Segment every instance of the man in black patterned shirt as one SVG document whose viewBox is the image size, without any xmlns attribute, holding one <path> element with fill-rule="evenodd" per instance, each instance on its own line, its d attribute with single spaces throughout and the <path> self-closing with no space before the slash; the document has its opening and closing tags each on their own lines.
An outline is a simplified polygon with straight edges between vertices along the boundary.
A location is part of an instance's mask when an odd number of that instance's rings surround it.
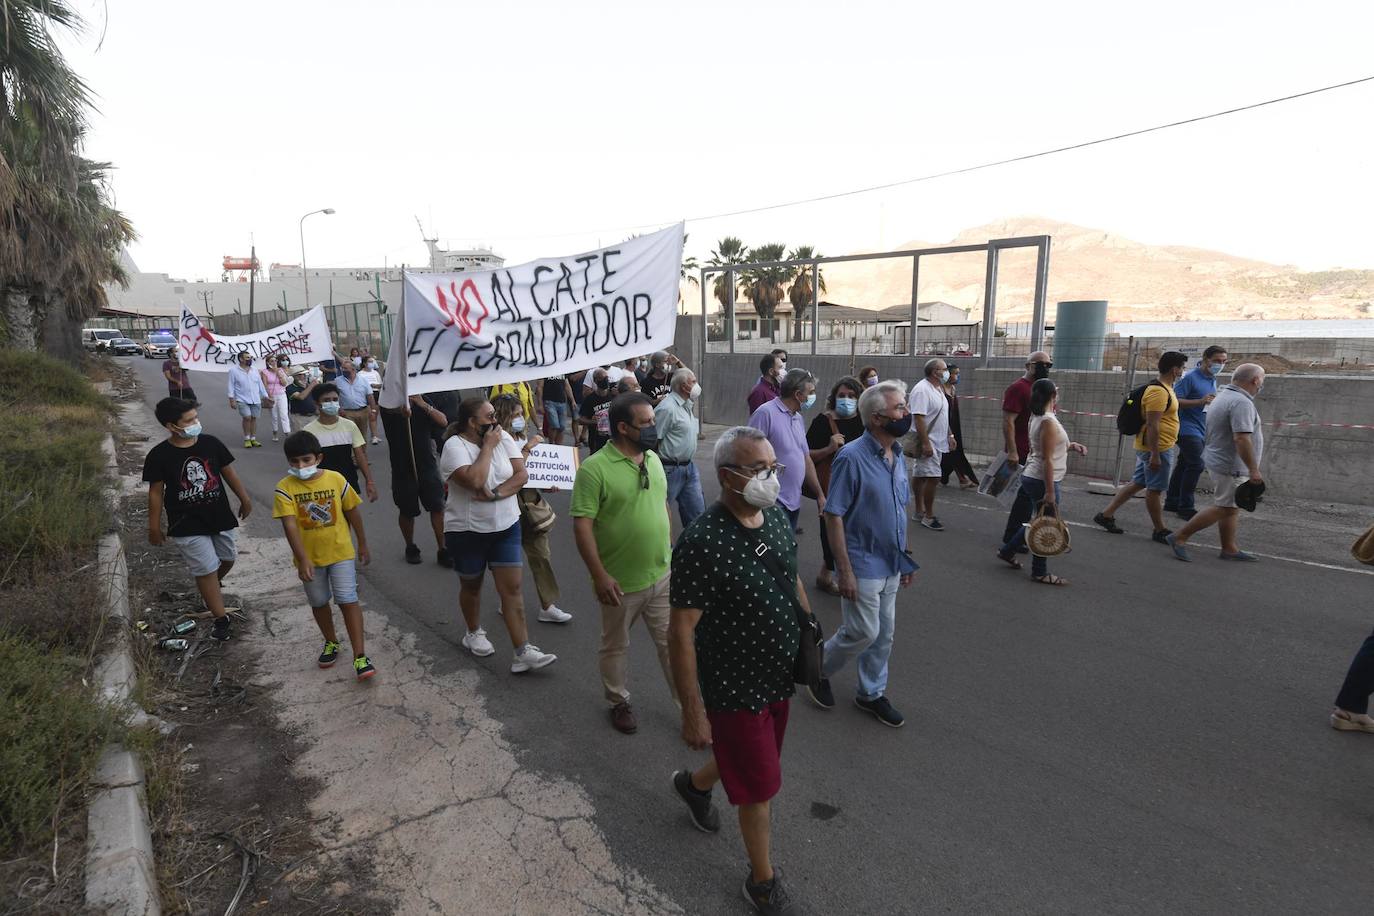
<svg viewBox="0 0 1374 916">
<path fill-rule="evenodd" d="M 673 775 L 673 786 L 688 807 L 694 824 L 705 832 L 717 832 L 720 820 L 710 797 L 715 782 L 723 783 L 729 801 L 736 806 L 751 870 L 744 883 L 744 894 L 761 914 L 790 913 L 792 904 L 770 861 L 770 802 L 781 786 L 780 755 L 793 687 L 793 666 L 801 635 L 793 599 L 810 611 L 797 571 L 796 543 L 787 513 L 776 505 L 781 467 L 765 434 L 745 426 L 725 431 L 715 445 L 714 459 L 721 498 L 684 530 L 671 556 L 669 649 L 674 678 L 682 702 L 683 738 L 693 750 L 712 749 L 712 759 L 694 772 L 680 769 Z M 764 558 L 770 554 L 780 572 L 777 576 Z"/>
</svg>

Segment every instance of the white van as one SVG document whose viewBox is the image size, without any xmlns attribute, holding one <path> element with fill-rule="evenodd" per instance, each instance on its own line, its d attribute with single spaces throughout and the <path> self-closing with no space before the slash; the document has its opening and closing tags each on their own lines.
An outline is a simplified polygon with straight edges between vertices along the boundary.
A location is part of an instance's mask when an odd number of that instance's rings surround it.
<svg viewBox="0 0 1374 916">
<path fill-rule="evenodd" d="M 82 344 L 85 349 L 93 351 L 103 350 L 108 347 L 110 341 L 124 337 L 122 330 L 110 328 L 85 328 L 82 333 Z"/>
</svg>

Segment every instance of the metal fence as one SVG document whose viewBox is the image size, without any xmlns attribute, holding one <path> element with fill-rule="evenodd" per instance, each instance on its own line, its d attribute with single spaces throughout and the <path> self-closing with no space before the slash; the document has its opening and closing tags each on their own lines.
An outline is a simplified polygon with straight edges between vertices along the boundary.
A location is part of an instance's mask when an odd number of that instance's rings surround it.
<svg viewBox="0 0 1374 916">
<path fill-rule="evenodd" d="M 998 266 L 1002 252 L 1033 248 L 1036 258 L 1030 338 L 1037 346 L 1044 332 L 1051 237 L 1047 235 L 990 240 L 986 243 L 770 262 L 751 262 L 705 266 L 700 271 L 701 320 L 708 353 L 764 353 L 779 347 L 798 353 L 841 355 L 919 355 L 944 351 L 982 358 L 994 354 L 993 338 L 1000 332 L 997 320 Z M 840 307 L 844 317 L 827 318 L 819 298 L 822 281 L 821 266 L 831 269 L 879 260 L 907 261 L 911 266 L 909 303 L 884 310 Z M 930 271 L 933 258 L 978 254 L 986 259 L 981 294 L 982 320 L 950 326 L 922 317 L 919 297 L 923 262 Z M 809 302 L 784 300 L 782 292 L 801 287 L 809 290 Z M 750 292 L 759 300 L 741 308 L 738 301 Z"/>
</svg>

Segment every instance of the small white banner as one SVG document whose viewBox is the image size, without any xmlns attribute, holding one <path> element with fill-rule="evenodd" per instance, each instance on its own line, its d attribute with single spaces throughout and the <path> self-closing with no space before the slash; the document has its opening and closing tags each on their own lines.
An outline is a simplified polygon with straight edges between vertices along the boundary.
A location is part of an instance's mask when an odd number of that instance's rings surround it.
<svg viewBox="0 0 1374 916">
<path fill-rule="evenodd" d="M 574 256 L 544 259 L 498 270 L 452 273 L 404 273 L 402 308 L 395 325 L 381 399 L 382 406 L 398 407 L 411 395 L 544 378 L 606 364 L 669 347 L 673 342 L 683 246 L 683 223 L 632 239 L 611 247 Z"/>
<path fill-rule="evenodd" d="M 293 366 L 333 359 L 333 346 L 323 306 L 316 306 L 297 319 L 255 334 L 231 336 L 214 334 L 183 304 L 178 338 L 177 357 L 182 368 L 209 372 L 228 372 L 239 352 L 248 351 L 256 362 L 270 355 L 289 354 Z"/>
<path fill-rule="evenodd" d="M 524 464 L 528 473 L 527 488 L 545 490 L 553 489 L 568 490 L 572 488 L 579 463 L 578 451 L 576 447 L 542 443 L 532 448 Z"/>
</svg>

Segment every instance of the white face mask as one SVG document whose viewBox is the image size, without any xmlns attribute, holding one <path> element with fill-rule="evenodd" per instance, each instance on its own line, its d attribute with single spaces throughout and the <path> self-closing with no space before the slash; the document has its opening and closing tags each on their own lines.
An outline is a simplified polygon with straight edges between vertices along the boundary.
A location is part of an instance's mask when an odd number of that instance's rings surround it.
<svg viewBox="0 0 1374 916">
<path fill-rule="evenodd" d="M 361 357 L 355 356 L 350 358 L 351 363 L 356 367 L 359 367 L 361 364 Z"/>
<path fill-rule="evenodd" d="M 698 383 L 694 383 L 689 394 L 689 399 L 693 401 L 698 400 L 702 393 L 701 387 Z"/>
<path fill-rule="evenodd" d="M 525 429 L 525 419 L 522 417 L 517 417 L 511 420 L 511 430 L 516 433 L 522 433 Z"/>
<path fill-rule="evenodd" d="M 303 467 L 291 467 L 288 469 L 290 474 L 298 479 L 305 480 L 312 478 L 319 472 L 319 465 L 310 465 Z"/>
<path fill-rule="evenodd" d="M 738 491 L 748 504 L 762 509 L 770 508 L 776 504 L 780 491 L 780 479 L 776 473 L 767 478 L 749 477 L 743 489 Z M 732 473 L 739 474 L 740 472 L 732 470 Z"/>
</svg>

